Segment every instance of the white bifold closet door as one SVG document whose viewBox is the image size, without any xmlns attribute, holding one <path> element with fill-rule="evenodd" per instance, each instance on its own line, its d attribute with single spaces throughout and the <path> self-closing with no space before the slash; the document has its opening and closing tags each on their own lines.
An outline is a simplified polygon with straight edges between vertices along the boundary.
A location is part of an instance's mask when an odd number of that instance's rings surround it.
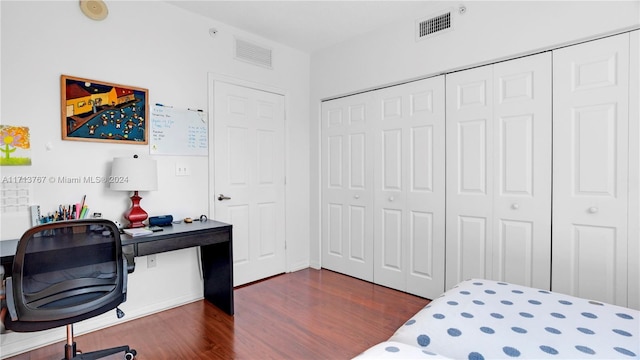
<svg viewBox="0 0 640 360">
<path fill-rule="evenodd" d="M 373 281 L 373 141 L 371 137 L 373 102 L 370 92 L 328 101 L 322 103 L 322 153 L 321 157 L 322 183 L 321 219 L 322 225 L 322 267 L 368 281 Z"/>
<path fill-rule="evenodd" d="M 375 92 L 375 116 L 377 125 L 375 129 L 374 200 L 376 204 L 374 214 L 374 278 L 376 283 L 428 298 L 434 298 L 444 290 L 445 218 L 445 125 L 444 76 L 432 78 L 380 90 Z"/>
<path fill-rule="evenodd" d="M 551 53 L 542 53 L 531 56 L 463 71 L 447 75 L 447 124 L 446 132 L 447 190 L 446 229 L 447 233 L 446 254 L 446 287 L 450 288 L 462 280 L 475 277 L 499 280 L 545 289 L 550 289 L 551 249 L 551 127 Z"/>
<path fill-rule="evenodd" d="M 444 290 L 444 223 L 445 195 L 444 174 L 444 79 L 440 76 L 323 102 L 322 107 L 322 267 L 428 298 L 434 298 Z"/>
<path fill-rule="evenodd" d="M 629 141 L 638 142 L 638 133 L 629 133 L 629 34 L 623 34 L 554 51 L 554 125 L 553 276 L 553 290 L 573 295 L 625 306 L 627 302 L 628 231 Z M 636 167 L 638 154 L 634 154 L 635 162 Z M 638 242 L 637 235 L 632 241 Z M 638 102 L 637 94 L 633 101 Z M 634 262 L 638 261 L 636 252 Z"/>
</svg>

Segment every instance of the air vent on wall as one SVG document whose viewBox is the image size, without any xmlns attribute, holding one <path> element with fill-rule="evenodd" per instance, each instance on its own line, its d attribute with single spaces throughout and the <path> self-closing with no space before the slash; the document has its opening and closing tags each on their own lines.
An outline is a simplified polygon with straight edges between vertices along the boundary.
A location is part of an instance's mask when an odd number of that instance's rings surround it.
<svg viewBox="0 0 640 360">
<path fill-rule="evenodd" d="M 239 39 L 236 39 L 235 54 L 236 59 L 248 62 L 257 65 L 269 68 L 272 68 L 272 50 L 268 48 L 257 45 L 250 42 Z"/>
<path fill-rule="evenodd" d="M 421 40 L 425 38 L 439 34 L 447 30 L 452 30 L 452 10 L 447 11 L 438 13 L 427 18 L 423 18 L 416 21 L 416 40 Z"/>
</svg>

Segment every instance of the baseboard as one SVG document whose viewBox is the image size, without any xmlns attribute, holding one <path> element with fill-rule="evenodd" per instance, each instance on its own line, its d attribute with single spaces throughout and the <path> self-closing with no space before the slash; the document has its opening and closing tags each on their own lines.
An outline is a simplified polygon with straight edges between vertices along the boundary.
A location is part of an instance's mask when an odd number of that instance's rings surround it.
<svg viewBox="0 0 640 360">
<path fill-rule="evenodd" d="M 102 329 L 156 313 L 180 306 L 203 299 L 202 294 L 198 293 L 171 299 L 172 300 L 168 301 L 151 304 L 147 306 L 126 311 L 125 317 L 121 319 L 116 319 L 115 310 L 99 316 L 74 325 L 74 332 L 76 336 Z M 4 359 L 48 345 L 54 344 L 60 342 L 60 352 L 63 356 L 63 344 L 66 339 L 66 332 L 64 327 L 39 332 L 27 333 L 19 333 L 8 331 L 0 336 L 0 346 L 2 350 L 0 355 L 0 359 Z M 135 348 L 135 344 L 128 344 L 130 345 Z"/>
<path fill-rule="evenodd" d="M 304 261 L 301 261 L 301 262 L 290 264 L 289 268 L 289 272 L 294 272 L 305 269 L 310 267 L 308 262 Z"/>
</svg>

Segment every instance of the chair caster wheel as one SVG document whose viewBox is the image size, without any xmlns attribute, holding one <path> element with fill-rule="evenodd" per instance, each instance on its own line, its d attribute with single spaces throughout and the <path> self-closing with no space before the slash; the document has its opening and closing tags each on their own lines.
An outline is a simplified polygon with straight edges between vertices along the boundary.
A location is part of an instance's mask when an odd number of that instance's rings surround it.
<svg viewBox="0 0 640 360">
<path fill-rule="evenodd" d="M 134 360 L 137 354 L 136 350 L 132 349 L 130 351 L 125 354 L 124 359 L 127 360 Z"/>
</svg>

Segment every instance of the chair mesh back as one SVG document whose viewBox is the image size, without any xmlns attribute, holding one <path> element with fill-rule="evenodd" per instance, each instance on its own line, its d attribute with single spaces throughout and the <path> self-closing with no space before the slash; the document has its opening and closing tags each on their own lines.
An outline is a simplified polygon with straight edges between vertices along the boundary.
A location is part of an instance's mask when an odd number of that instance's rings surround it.
<svg viewBox="0 0 640 360">
<path fill-rule="evenodd" d="M 18 245 L 13 268 L 13 293 L 19 321 L 51 321 L 70 318 L 77 322 L 84 314 L 109 311 L 114 308 L 110 304 L 124 302 L 123 285 L 123 268 L 120 239 L 118 230 L 113 223 L 105 220 L 77 220 L 44 225 L 33 228 L 23 235 Z"/>
</svg>

